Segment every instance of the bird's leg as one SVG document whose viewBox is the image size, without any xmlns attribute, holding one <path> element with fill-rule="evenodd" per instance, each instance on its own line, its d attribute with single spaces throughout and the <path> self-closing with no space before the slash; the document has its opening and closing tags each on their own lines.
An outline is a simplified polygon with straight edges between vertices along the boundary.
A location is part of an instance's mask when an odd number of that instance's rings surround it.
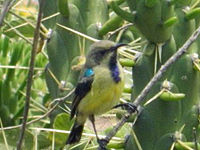
<svg viewBox="0 0 200 150">
<path fill-rule="evenodd" d="M 122 103 L 124 104 L 119 104 L 113 107 L 114 108 L 122 107 L 124 109 L 131 113 L 137 112 L 138 114 L 138 111 L 137 106 L 132 103 Z"/>
<path fill-rule="evenodd" d="M 99 140 L 99 137 L 98 137 L 96 128 L 95 124 L 95 120 L 94 115 L 90 115 L 89 118 L 91 122 L 96 136 L 97 140 Z"/>
<path fill-rule="evenodd" d="M 105 145 L 106 141 L 99 139 L 96 128 L 95 123 L 95 119 L 94 115 L 90 115 L 89 118 L 89 119 L 91 122 L 96 136 L 97 140 L 98 143 L 101 149 L 102 150 L 106 150 Z"/>
</svg>

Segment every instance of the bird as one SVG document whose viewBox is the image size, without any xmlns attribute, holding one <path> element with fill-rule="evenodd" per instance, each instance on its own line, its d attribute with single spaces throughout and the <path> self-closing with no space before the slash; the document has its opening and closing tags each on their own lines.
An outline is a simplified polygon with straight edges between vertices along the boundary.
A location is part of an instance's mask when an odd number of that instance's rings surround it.
<svg viewBox="0 0 200 150">
<path fill-rule="evenodd" d="M 124 85 L 124 76 L 123 69 L 119 62 L 117 58 L 118 57 L 117 50 L 118 48 L 127 45 L 125 44 L 117 44 L 111 41 L 107 40 L 101 40 L 91 45 L 90 50 L 86 57 L 86 61 L 82 70 L 75 89 L 73 101 L 72 100 L 70 119 L 75 117 L 75 121 L 66 142 L 67 145 L 76 143 L 80 141 L 85 123 L 88 118 L 91 122 L 95 133 L 96 134 L 97 142 L 100 141 L 98 137 L 97 132 L 95 125 L 95 116 L 100 115 L 108 111 L 114 107 L 118 103 L 122 93 Z"/>
</svg>

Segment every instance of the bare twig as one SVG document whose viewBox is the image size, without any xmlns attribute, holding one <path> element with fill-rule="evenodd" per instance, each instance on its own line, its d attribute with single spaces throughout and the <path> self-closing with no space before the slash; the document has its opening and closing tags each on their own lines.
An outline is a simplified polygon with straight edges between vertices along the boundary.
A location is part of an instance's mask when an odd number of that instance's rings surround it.
<svg viewBox="0 0 200 150">
<path fill-rule="evenodd" d="M 45 131 L 49 132 L 64 133 L 68 134 L 71 132 L 69 131 L 57 129 L 44 128 L 32 127 L 31 126 L 30 130 L 34 130 Z M 82 135 L 89 137 L 96 137 L 96 135 L 95 134 L 87 133 L 83 133 Z M 113 137 L 113 140 L 120 141 L 124 140 L 122 139 L 124 138 L 117 137 Z M 101 138 L 105 138 L 105 135 L 97 135 Z"/>
<path fill-rule="evenodd" d="M 4 65 L 0 65 L 1 70 L 2 68 L 9 69 L 16 69 L 27 70 L 30 68 L 26 66 L 18 66 Z M 42 71 L 45 69 L 43 68 L 42 68 L 37 67 L 33 69 L 36 70 Z"/>
<path fill-rule="evenodd" d="M 118 33 L 118 32 L 122 30 L 126 30 L 128 27 L 133 26 L 133 23 L 128 23 L 130 24 L 127 24 L 113 31 L 108 33 L 108 39 L 109 39 L 114 35 Z"/>
<path fill-rule="evenodd" d="M 198 28 L 190 37 L 178 51 L 166 61 L 164 65 L 162 65 L 160 69 L 158 71 L 150 81 L 145 87 L 140 94 L 135 100 L 133 103 L 135 106 L 139 106 L 142 101 L 144 100 L 145 96 L 149 93 L 151 89 L 155 84 L 163 75 L 170 66 L 179 59 L 182 55 L 188 51 L 188 49 L 193 42 L 197 39 L 200 33 L 200 25 Z M 131 115 L 133 113 L 128 113 L 128 115 L 122 118 L 120 122 L 109 132 L 104 140 L 106 141 L 104 146 L 106 146 L 109 142 L 110 140 L 117 132 L 125 123 Z M 99 150 L 101 149 L 99 146 Z"/>
<path fill-rule="evenodd" d="M 12 5 L 15 1 L 16 0 L 5 0 L 3 6 L 2 11 L 1 9 L 0 22 L 0 28 L 3 24 L 3 22 L 7 12 L 8 12 Z"/>
<path fill-rule="evenodd" d="M 7 150 L 9 150 L 8 142 L 7 141 L 5 133 L 3 129 L 3 125 L 0 117 L 0 124 L 2 131 L 2 133 L 5 145 L 6 149 Z"/>
<path fill-rule="evenodd" d="M 21 27 L 25 26 L 29 24 L 29 22 L 24 22 L 26 23 L 23 23 L 17 26 L 13 27 L 10 28 L 4 31 L 5 32 L 9 32 L 20 27 Z M 42 19 L 42 22 L 50 19 L 59 15 L 61 13 L 57 13 L 55 14 L 54 14 L 50 16 L 46 17 Z"/>
<path fill-rule="evenodd" d="M 10 10 L 9 13 L 10 13 L 16 17 L 26 22 L 27 23 L 29 23 L 27 24 L 31 26 L 31 27 L 35 28 L 35 26 L 32 22 L 25 18 L 24 18 Z M 48 38 L 46 34 L 41 30 L 40 29 L 40 34 L 42 34 L 42 36 L 45 36 L 43 37 Z M 16 29 L 16 25 L 15 27 L 12 27 Z M 19 24 L 18 27 L 21 27 Z M 11 27 L 11 29 L 12 29 L 12 28 Z"/>
<path fill-rule="evenodd" d="M 94 38 L 82 33 L 75 30 L 71 28 L 65 26 L 58 23 L 56 25 L 60 27 L 73 33 L 79 36 L 87 39 L 93 42 L 98 42 L 99 40 Z"/>
<path fill-rule="evenodd" d="M 37 23 L 34 35 L 33 45 L 32 48 L 30 64 L 30 67 L 27 80 L 26 98 L 25 106 L 24 109 L 22 125 L 20 134 L 18 143 L 17 144 L 17 150 L 21 150 L 21 148 L 24 136 L 27 120 L 28 117 L 29 107 L 31 92 L 32 80 L 34 72 L 34 68 L 35 58 L 37 52 L 37 48 L 39 37 L 40 26 L 42 17 L 42 12 L 45 0 L 42 0 L 39 5 L 39 9 Z"/>
</svg>

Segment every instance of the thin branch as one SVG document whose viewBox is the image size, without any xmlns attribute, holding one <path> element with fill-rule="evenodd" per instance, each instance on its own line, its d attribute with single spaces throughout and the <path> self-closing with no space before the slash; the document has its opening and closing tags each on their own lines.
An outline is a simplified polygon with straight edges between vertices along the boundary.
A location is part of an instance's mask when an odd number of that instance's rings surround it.
<svg viewBox="0 0 200 150">
<path fill-rule="evenodd" d="M 58 12 L 54 14 L 53 14 L 42 19 L 42 23 L 43 22 L 57 16 L 61 14 Z"/>
<path fill-rule="evenodd" d="M 68 134 L 71 132 L 69 131 L 57 129 L 44 128 L 32 127 L 31 126 L 30 130 L 34 130 L 45 131 L 49 132 L 64 133 Z M 87 133 L 83 133 L 82 135 L 89 137 L 96 137 L 96 135 L 95 134 Z M 124 140 L 122 139 L 124 138 L 117 137 L 113 137 L 113 140 L 120 141 Z M 97 135 L 101 138 L 105 138 L 105 135 Z"/>
<path fill-rule="evenodd" d="M 114 35 L 118 33 L 119 31 L 124 30 L 125 30 L 131 26 L 135 25 L 132 23 L 128 23 L 130 24 L 125 24 L 125 25 L 120 27 L 117 29 L 113 31 L 108 33 L 108 37 L 107 38 L 109 39 Z"/>
<path fill-rule="evenodd" d="M 18 28 L 21 27 L 25 26 L 29 24 L 30 23 L 26 22 L 24 23 L 23 23 L 17 26 L 13 27 L 10 28 L 4 31 L 4 32 L 8 32 Z M 50 19 L 59 15 L 61 13 L 58 13 L 54 14 L 50 16 L 48 16 L 42 19 L 42 23 L 43 22 Z M 42 28 L 42 25 L 41 26 Z"/>
<path fill-rule="evenodd" d="M 34 72 L 34 68 L 35 58 L 37 52 L 37 48 L 39 37 L 40 27 L 42 16 L 42 9 L 44 5 L 45 0 L 42 0 L 39 5 L 39 9 L 37 23 L 34 35 L 33 45 L 32 48 L 30 64 L 30 67 L 27 80 L 26 98 L 25 106 L 24 109 L 22 125 L 20 134 L 18 143 L 17 144 L 17 150 L 21 150 L 21 148 L 23 140 L 26 127 L 27 120 L 28 116 L 30 100 L 31 92 L 32 80 Z"/>
<path fill-rule="evenodd" d="M 198 28 L 190 37 L 178 51 L 166 61 L 164 65 L 162 65 L 160 69 L 158 71 L 146 86 L 142 91 L 138 97 L 137 97 L 133 103 L 133 105 L 134 105 L 138 107 L 142 101 L 143 101 L 145 97 L 150 91 L 155 84 L 163 75 L 170 66 L 179 59 L 182 55 L 186 53 L 189 49 L 188 49 L 193 42 L 197 39 L 200 33 L 200 25 Z M 117 132 L 126 122 L 131 115 L 132 113 L 129 112 L 127 116 L 124 116 L 118 124 L 109 132 L 104 140 L 106 141 L 105 143 L 105 147 L 110 140 Z M 99 146 L 99 150 L 101 149 Z"/>
<path fill-rule="evenodd" d="M 65 100 L 67 100 L 65 99 L 72 95 L 75 89 L 73 89 L 65 96 L 60 98 L 54 99 L 50 105 L 50 107 L 51 107 L 53 103 L 57 103 L 55 105 L 44 114 L 40 117 L 36 119 L 30 121 L 25 124 L 28 125 L 29 125 L 41 120 L 42 119 L 49 116 L 56 108 L 59 104 Z M 22 124 L 19 125 L 7 127 L 2 128 L 2 130 L 0 127 L 0 131 L 5 130 L 15 129 L 18 128 L 22 127 Z"/>
<path fill-rule="evenodd" d="M 8 142 L 7 141 L 5 133 L 3 129 L 3 126 L 1 118 L 0 119 L 0 124 L 2 131 L 3 138 L 6 149 L 7 150 L 9 150 Z"/>
<path fill-rule="evenodd" d="M 86 39 L 91 41 L 94 42 L 98 42 L 99 40 L 94 38 L 82 33 L 75 30 L 71 28 L 65 26 L 58 23 L 55 24 L 60 27 L 73 33 L 81 37 L 86 38 Z"/>
<path fill-rule="evenodd" d="M 3 69 L 3 68 L 8 69 L 18 69 L 25 70 L 29 70 L 29 67 L 25 66 L 16 66 L 4 65 L 0 65 L 0 68 Z M 44 71 L 44 68 L 41 68 L 38 67 L 34 68 L 34 70 Z"/>
<path fill-rule="evenodd" d="M 0 28 L 3 24 L 4 20 L 5 17 L 7 12 L 8 12 L 12 5 L 15 1 L 16 0 L 5 0 L 3 6 L 0 17 Z"/>
<path fill-rule="evenodd" d="M 26 22 L 27 24 L 28 22 L 28 26 L 29 25 L 34 28 L 35 28 L 35 26 L 32 22 L 25 18 L 24 18 L 10 10 L 9 13 L 10 13 L 16 17 Z M 41 34 L 46 38 L 48 38 L 46 34 L 41 30 L 40 29 L 40 34 Z M 17 29 L 15 28 L 19 28 L 22 26 L 20 25 L 19 25 L 16 27 L 17 26 L 13 27 L 14 28 Z M 11 28 L 11 29 L 12 29 L 12 28 Z"/>
</svg>

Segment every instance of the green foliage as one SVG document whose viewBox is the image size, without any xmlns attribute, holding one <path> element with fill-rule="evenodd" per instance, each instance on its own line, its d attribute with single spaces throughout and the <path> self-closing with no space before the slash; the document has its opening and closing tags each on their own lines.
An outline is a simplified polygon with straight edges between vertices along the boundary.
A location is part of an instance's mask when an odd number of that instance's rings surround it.
<svg viewBox="0 0 200 150">
<path fill-rule="evenodd" d="M 18 140 L 18 136 L 15 136 L 19 134 L 20 130 L 21 129 L 13 129 L 11 130 L 3 131 L 5 132 L 5 136 L 6 138 L 10 149 L 12 149 L 16 147 L 16 141 Z M 34 147 L 33 143 L 34 145 L 33 139 L 34 141 L 32 133 L 28 131 L 26 131 L 25 134 L 25 140 L 24 144 L 25 143 L 22 148 L 25 150 L 29 150 L 33 148 Z M 3 142 L 3 138 L 0 138 L 0 144 L 2 149 L 6 149 L 5 145 L 3 145 L 4 141 Z"/>
<path fill-rule="evenodd" d="M 186 54 L 181 58 L 166 72 L 161 81 L 157 83 L 145 99 L 148 100 L 158 93 L 158 92 L 163 89 L 168 91 L 164 92 L 152 102 L 144 106 L 144 110 L 140 115 L 136 123 L 133 127 L 136 136 L 131 135 L 127 143 L 126 149 L 128 150 L 132 148 L 139 149 L 140 145 L 145 150 L 150 149 L 154 150 L 161 149 L 170 149 L 177 139 L 174 138 L 176 131 L 183 134 L 184 137 L 189 141 L 194 140 L 192 129 L 194 128 L 198 129 L 198 114 L 196 111 L 199 107 L 199 103 L 200 97 L 199 93 L 200 89 L 200 72 L 194 69 L 194 61 L 193 57 L 200 52 L 197 42 L 191 45 L 189 53 Z M 136 11 L 136 15 L 133 21 L 141 32 L 150 42 L 144 47 L 143 52 L 144 52 L 143 56 L 139 57 L 133 68 L 133 76 L 134 86 L 132 96 L 134 100 L 137 97 L 145 86 L 164 62 L 169 59 L 172 54 L 174 54 L 177 49 L 180 48 L 196 29 L 194 17 L 196 19 L 199 9 L 195 8 L 183 11 L 183 5 L 189 5 L 190 2 L 185 3 L 176 1 L 176 3 L 171 3 L 163 1 L 158 1 L 153 4 L 152 1 L 148 1 L 148 7 L 145 7 L 147 1 L 133 1 L 127 0 L 130 9 Z M 166 87 L 162 87 L 166 79 L 171 82 Z M 164 21 L 167 26 L 162 28 L 162 22 Z M 199 128 L 197 131 L 197 136 L 199 136 Z M 175 87 L 176 91 L 173 91 L 173 87 Z M 184 129 L 180 130 L 184 125 Z M 153 138 L 148 136 L 153 135 Z M 163 44 L 159 45 L 161 41 Z"/>
<path fill-rule="evenodd" d="M 70 119 L 70 118 L 69 114 L 64 113 L 60 113 L 62 114 L 57 115 L 53 124 L 53 128 L 56 129 L 69 131 L 73 122 Z M 60 147 L 64 147 L 67 139 L 69 137 L 65 135 L 67 134 L 61 133 L 55 133 L 55 141 L 57 145 L 55 146 L 59 148 Z"/>
<path fill-rule="evenodd" d="M 23 81 L 24 76 L 19 80 L 17 80 L 16 74 L 18 74 L 22 72 L 22 70 L 17 70 L 15 68 L 11 69 L 3 69 L 1 73 L 0 71 L 1 77 L 1 86 L 0 107 L 1 112 L 0 116 L 2 120 L 4 126 L 13 125 L 15 124 L 15 120 L 13 120 L 13 116 L 15 116 L 15 114 L 18 108 L 18 101 L 20 101 L 20 99 L 18 99 L 18 95 L 22 95 L 19 93 L 23 91 L 24 87 L 20 87 L 20 85 Z M 27 47 L 31 48 L 29 47 L 31 46 L 25 46 L 25 42 L 21 41 L 17 43 L 10 43 L 10 41 L 7 36 L 5 36 L 1 35 L 1 48 L 2 60 L 1 64 L 4 65 L 8 64 L 10 66 L 14 66 L 23 62 L 23 61 L 19 59 L 25 54 L 28 52 L 23 50 L 28 50 Z M 16 92 L 14 95 L 13 90 Z"/>
<path fill-rule="evenodd" d="M 17 29 L 21 34 L 27 37 L 33 37 L 34 31 L 34 29 L 31 25 L 27 24 L 27 25 L 20 27 Z M 3 31 L 4 29 L 6 35 L 12 38 L 14 37 L 18 37 L 18 36 L 15 31 L 14 33 L 11 29 L 11 31 L 7 31 L 10 27 L 6 26 L 8 27 L 3 28 Z M 11 27 L 13 27 L 18 26 L 24 23 L 26 23 L 26 21 L 22 21 L 22 20 L 17 19 L 15 20 L 14 20 L 10 22 L 9 23 Z"/>
<path fill-rule="evenodd" d="M 165 26 L 164 24 L 168 19 L 173 18 L 175 14 L 173 5 L 170 5 L 168 1 L 154 0 L 143 0 L 137 1 L 127 0 L 128 3 L 131 11 L 135 13 L 133 14 L 132 15 L 132 20 L 130 15 L 130 13 L 128 18 L 130 18 L 131 19 L 126 19 L 127 17 L 124 16 L 125 12 L 123 13 L 118 13 L 119 11 L 119 7 L 117 10 L 117 8 L 114 4 L 112 5 L 116 7 L 113 9 L 116 13 L 120 15 L 125 19 L 131 22 L 135 23 L 137 27 L 144 35 L 149 41 L 156 43 L 161 43 L 166 41 L 170 38 L 173 28 L 173 26 Z"/>
<path fill-rule="evenodd" d="M 69 13 L 68 0 L 58 0 L 58 4 L 59 12 L 65 17 L 69 17 Z"/>
<path fill-rule="evenodd" d="M 124 88 L 123 100 L 130 100 L 130 92 L 132 101 L 136 98 L 162 65 L 182 46 L 200 24 L 199 9 L 200 5 L 198 0 L 120 0 L 113 1 L 100 0 L 46 0 L 44 9 L 43 18 L 50 17 L 44 21 L 40 36 L 40 44 L 47 42 L 46 44 L 45 51 L 39 52 L 36 57 L 35 67 L 40 68 L 35 73 L 31 96 L 31 107 L 28 121 L 32 120 L 32 117 L 46 113 L 48 104 L 54 99 L 64 96 L 74 88 L 85 60 L 85 56 L 90 46 L 95 41 L 90 41 L 69 30 L 71 29 L 83 33 L 98 40 L 110 38 L 112 41 L 130 44 L 135 51 L 131 51 L 132 60 L 120 56 L 120 62 L 128 72 L 132 71 L 131 77 L 126 74 L 126 84 L 132 86 Z M 142 103 L 143 109 L 136 121 L 134 126 L 126 125 L 114 136 L 119 139 L 111 141 L 107 146 L 108 149 L 118 149 L 135 150 L 139 149 L 148 150 L 169 150 L 174 144 L 176 149 L 184 149 L 180 142 L 194 149 L 194 128 L 199 138 L 200 127 L 199 129 L 200 74 L 199 70 L 200 60 L 198 56 L 200 53 L 200 37 L 195 43 L 191 45 L 190 50 L 171 67 L 167 71 L 159 82 L 152 88 L 150 92 L 145 98 L 146 101 L 157 95 L 153 102 L 148 104 Z M 7 66 L 4 68 L 0 68 L 0 117 L 4 127 L 17 125 L 21 123 L 25 97 L 27 74 L 28 71 L 17 68 L 16 66 L 28 66 L 30 60 L 31 44 L 36 20 L 36 16 L 22 16 L 18 15 L 12 16 L 13 12 L 7 16 L 5 24 L 1 30 L 0 41 L 0 67 Z M 57 130 L 64 130 L 69 131 L 73 121 L 70 120 L 68 107 L 71 102 L 72 97 L 68 97 L 47 119 L 32 125 L 25 133 L 25 142 L 24 149 L 32 149 L 36 144 L 38 149 L 59 149 L 64 148 L 68 133 L 57 133 Z M 77 150 L 90 148 L 91 149 L 96 149 L 97 145 L 95 138 L 88 136 L 84 136 L 80 143 L 69 147 Z M 8 142 L 9 148 L 14 148 L 18 137 L 19 129 L 4 130 Z M 117 118 L 121 119 L 125 112 L 117 110 Z M 83 133 L 93 133 L 87 124 Z M 5 148 L 5 142 L 1 135 L 0 142 L 0 147 Z M 34 126 L 50 129 L 54 132 L 46 131 L 42 131 Z M 104 134 L 108 133 L 112 128 L 112 125 L 100 133 Z M 47 31 L 52 31 L 49 39 L 46 39 Z M 133 23 L 133 26 L 124 27 L 128 22 Z M 133 115 L 128 121 L 129 123 L 136 119 Z M 141 42 L 138 43 L 133 40 L 141 38 Z M 48 58 L 41 54 L 47 53 Z M 121 27 L 121 31 L 115 31 Z M 130 52 L 128 49 L 122 52 Z M 49 92 L 47 93 L 46 84 Z M 17 27 L 12 30 L 11 27 Z M 114 34 L 109 37 L 110 33 Z M 21 38 L 25 39 L 25 43 Z M 133 83 L 130 80 L 132 77 Z"/>
<path fill-rule="evenodd" d="M 25 38 L 32 37 L 34 29 L 30 26 L 28 26 L 32 28 L 27 28 L 27 25 L 16 29 L 18 33 L 10 29 L 9 26 L 3 26 L 2 31 L 0 35 L 0 61 L 1 59 L 0 68 L 0 119 L 2 122 L 2 128 L 4 127 L 13 126 L 21 124 L 21 121 L 23 113 L 25 99 L 26 85 L 27 76 L 31 50 L 31 45 L 18 37 L 20 32 Z M 42 74 L 43 67 L 46 62 L 45 57 L 38 53 L 36 63 L 36 67 L 34 79 L 34 83 L 32 87 L 30 112 L 29 111 L 30 116 L 40 115 L 44 112 L 45 108 L 39 104 L 42 100 L 44 95 L 45 95 L 47 90 L 45 86 L 44 77 L 40 74 Z M 5 138 L 8 143 L 9 148 L 11 149 L 16 147 L 16 143 L 18 139 L 18 136 L 20 132 L 20 128 L 14 128 L 9 130 L 1 130 L 0 143 L 2 149 L 6 149 L 5 143 L 2 132 L 6 133 L 5 134 Z M 25 139 L 23 149 L 32 149 L 34 146 L 34 140 L 35 136 L 29 129 L 25 133 Z M 14 18 L 6 20 L 7 22 L 13 25 L 20 25 L 27 22 L 24 20 L 22 20 Z M 12 24 L 13 21 L 17 24 Z M 8 33 L 6 30 L 10 30 Z M 28 119 L 29 122 L 32 119 Z"/>
</svg>

